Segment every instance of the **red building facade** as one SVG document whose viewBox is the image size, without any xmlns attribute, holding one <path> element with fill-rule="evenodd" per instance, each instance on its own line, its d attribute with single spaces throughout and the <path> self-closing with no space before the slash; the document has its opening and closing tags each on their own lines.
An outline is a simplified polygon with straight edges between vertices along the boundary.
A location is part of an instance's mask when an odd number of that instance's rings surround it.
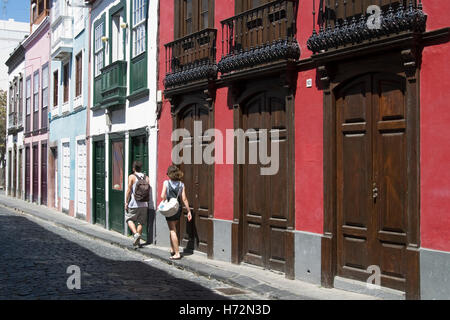
<svg viewBox="0 0 450 320">
<path fill-rule="evenodd" d="M 279 149 L 278 172 L 269 176 L 260 173 L 271 164 L 250 161 L 250 154 L 245 154 L 245 163 L 238 163 L 238 138 L 220 150 L 216 142 L 215 163 L 181 164 L 188 197 L 194 213 L 194 223 L 188 223 L 182 218 L 180 236 L 184 248 L 204 252 L 209 258 L 255 265 L 285 274 L 289 279 L 299 279 L 331 287 L 360 290 L 376 267 L 380 272 L 380 290 L 413 299 L 448 297 L 450 290 L 450 178 L 447 173 L 450 162 L 449 118 L 444 111 L 450 77 L 443 69 L 447 67 L 449 30 L 447 21 L 442 13 L 450 9 L 447 1 L 363 1 L 300 0 L 252 1 L 175 0 L 160 2 L 159 57 L 159 89 L 164 92 L 159 117 L 158 155 L 158 187 L 165 181 L 167 167 L 173 162 L 172 149 L 180 140 L 172 141 L 172 130 L 182 127 L 195 136 L 184 140 L 183 154 L 194 158 L 196 138 L 204 151 L 212 140 L 206 129 L 214 128 L 225 137 L 227 130 L 243 129 L 269 132 L 270 150 Z M 157 216 L 156 243 L 169 243 L 164 220 Z M 242 140 L 246 150 L 261 143 L 263 136 L 257 133 Z M 378 5 L 380 16 L 375 9 L 363 15 L 371 4 Z M 196 124 L 201 123 L 203 131 L 195 131 Z"/>
</svg>

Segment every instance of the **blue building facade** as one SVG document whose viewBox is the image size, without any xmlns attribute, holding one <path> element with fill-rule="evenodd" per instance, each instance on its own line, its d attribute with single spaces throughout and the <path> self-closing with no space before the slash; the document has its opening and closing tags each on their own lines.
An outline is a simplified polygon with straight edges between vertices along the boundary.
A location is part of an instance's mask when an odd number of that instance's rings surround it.
<svg viewBox="0 0 450 320">
<path fill-rule="evenodd" d="M 68 214 L 86 220 L 87 206 L 87 169 L 88 165 L 86 136 L 87 114 L 87 108 L 89 96 L 88 76 L 89 20 L 89 9 L 78 1 L 53 0 L 51 14 L 51 109 L 49 116 L 50 130 L 49 143 L 50 147 L 49 162 L 49 190 L 50 198 L 49 205 Z"/>
</svg>

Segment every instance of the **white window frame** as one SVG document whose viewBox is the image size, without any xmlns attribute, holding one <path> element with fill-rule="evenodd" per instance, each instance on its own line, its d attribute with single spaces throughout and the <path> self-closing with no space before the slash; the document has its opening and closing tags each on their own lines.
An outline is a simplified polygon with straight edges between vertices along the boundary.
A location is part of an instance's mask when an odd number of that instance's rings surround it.
<svg viewBox="0 0 450 320">
<path fill-rule="evenodd" d="M 31 113 L 31 78 L 33 77 L 29 76 L 26 80 L 26 115 L 30 115 Z"/>
<path fill-rule="evenodd" d="M 42 69 L 42 76 L 41 74 L 42 80 L 42 85 L 41 89 L 42 99 L 42 108 L 49 107 L 49 69 L 48 65 L 45 65 Z M 46 81 L 46 82 L 44 81 L 45 79 Z"/>
<path fill-rule="evenodd" d="M 146 51 L 146 14 L 145 10 L 146 4 L 146 0 L 133 0 L 132 30 L 132 48 L 133 58 L 141 54 Z"/>
<path fill-rule="evenodd" d="M 103 68 L 104 63 L 103 59 L 104 59 L 103 53 L 104 45 L 102 41 L 104 25 L 105 22 L 101 22 L 95 29 L 94 34 L 94 77 L 98 77 L 101 73 L 101 69 Z"/>
<path fill-rule="evenodd" d="M 39 70 L 33 73 L 33 111 L 35 112 L 39 111 L 39 100 L 40 78 L 40 74 Z"/>
</svg>

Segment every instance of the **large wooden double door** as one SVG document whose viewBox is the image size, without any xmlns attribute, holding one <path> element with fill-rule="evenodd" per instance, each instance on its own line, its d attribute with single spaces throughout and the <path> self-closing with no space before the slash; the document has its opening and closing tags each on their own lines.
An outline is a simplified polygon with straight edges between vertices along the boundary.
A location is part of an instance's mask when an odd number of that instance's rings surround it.
<svg viewBox="0 0 450 320">
<path fill-rule="evenodd" d="M 203 157 L 201 157 L 201 163 L 195 163 L 194 146 L 194 127 L 196 120 L 198 125 L 201 124 L 202 129 L 197 138 L 200 143 L 200 148 L 202 155 L 207 145 L 211 142 L 205 136 L 205 131 L 211 128 L 210 117 L 209 110 L 199 104 L 193 104 L 180 111 L 177 118 L 178 123 L 176 127 L 187 129 L 191 137 L 184 140 L 183 159 L 191 159 L 181 164 L 180 167 L 184 174 L 183 181 L 186 189 L 186 193 L 193 216 L 192 222 L 187 222 L 187 212 L 183 205 L 183 215 L 181 219 L 180 230 L 180 238 L 183 246 L 188 249 L 195 249 L 201 252 L 210 254 L 212 243 L 212 227 L 210 217 L 212 214 L 213 192 L 214 165 L 205 163 Z"/>
<path fill-rule="evenodd" d="M 337 187 L 337 275 L 366 282 L 374 270 L 381 270 L 381 285 L 405 291 L 407 271 L 407 249 L 408 212 L 407 201 L 408 193 L 407 122 L 404 78 L 395 75 L 367 74 L 356 79 L 338 89 L 335 95 L 336 103 Z M 371 265 L 375 269 L 368 270 Z"/>
<path fill-rule="evenodd" d="M 262 93 L 245 103 L 242 109 L 242 128 L 246 132 L 245 145 L 245 162 L 242 166 L 242 174 L 240 185 L 242 200 L 242 220 L 243 226 L 242 261 L 273 270 L 287 272 L 288 244 L 286 233 L 289 223 L 289 194 L 290 190 L 288 174 L 294 174 L 288 172 L 289 163 L 288 124 L 285 99 L 271 96 L 267 93 Z M 278 161 L 278 170 L 268 174 L 263 174 L 262 170 L 274 165 L 274 163 L 263 163 L 260 150 L 266 143 L 267 155 L 271 155 L 272 161 Z M 263 132 L 267 133 L 267 141 L 264 137 Z M 275 153 L 275 145 L 278 149 L 278 154 Z M 252 128 L 254 133 L 249 132 Z"/>
</svg>

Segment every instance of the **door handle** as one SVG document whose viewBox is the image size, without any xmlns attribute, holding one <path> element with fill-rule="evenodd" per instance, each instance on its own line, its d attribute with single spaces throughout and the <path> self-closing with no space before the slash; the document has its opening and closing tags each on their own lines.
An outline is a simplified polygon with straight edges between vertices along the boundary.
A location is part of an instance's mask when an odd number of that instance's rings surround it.
<svg viewBox="0 0 450 320">
<path fill-rule="evenodd" d="M 378 190 L 379 192 L 377 185 L 376 187 L 376 183 L 374 183 L 373 192 L 373 199 L 376 199 L 378 196 Z"/>
</svg>

